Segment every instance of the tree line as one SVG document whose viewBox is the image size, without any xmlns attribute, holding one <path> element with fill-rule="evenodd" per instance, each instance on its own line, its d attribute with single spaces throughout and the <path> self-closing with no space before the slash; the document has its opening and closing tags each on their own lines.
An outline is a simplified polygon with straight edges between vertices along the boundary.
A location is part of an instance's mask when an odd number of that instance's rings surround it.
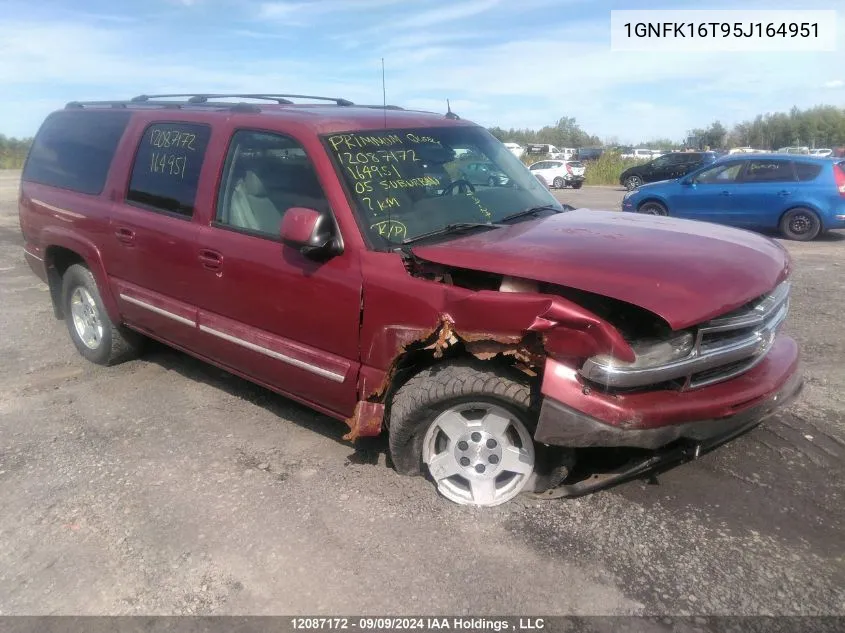
<svg viewBox="0 0 845 633">
<path fill-rule="evenodd" d="M 32 138 L 22 139 L 10 138 L 0 134 L 0 168 L 8 169 L 13 168 L 20 168 L 24 161 L 32 141 Z"/>
<path fill-rule="evenodd" d="M 686 148 L 702 149 L 706 147 L 728 149 L 735 147 L 752 147 L 757 149 L 774 150 L 788 146 L 805 146 L 813 148 L 832 148 L 845 146 L 845 108 L 833 106 L 817 106 L 804 110 L 794 107 L 788 112 L 760 114 L 751 120 L 741 122 L 728 129 L 718 119 L 706 127 L 691 130 L 686 138 L 676 140 L 665 138 L 642 140 L 638 145 L 664 150 Z M 489 131 L 500 140 L 522 144 L 547 143 L 560 147 L 591 147 L 595 146 L 616 147 L 620 145 L 616 138 L 606 138 L 603 143 L 597 136 L 588 134 L 579 126 L 574 118 L 564 116 L 553 126 L 547 126 L 538 130 L 492 127 Z"/>
</svg>

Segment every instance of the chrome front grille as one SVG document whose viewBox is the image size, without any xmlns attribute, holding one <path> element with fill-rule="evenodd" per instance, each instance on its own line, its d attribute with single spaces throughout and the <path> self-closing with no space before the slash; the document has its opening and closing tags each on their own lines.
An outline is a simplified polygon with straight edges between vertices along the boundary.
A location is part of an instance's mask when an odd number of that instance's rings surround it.
<svg viewBox="0 0 845 633">
<path fill-rule="evenodd" d="M 778 329 L 788 315 L 790 284 L 784 281 L 771 293 L 731 314 L 714 319 L 699 327 L 692 355 L 702 359 L 709 357 L 713 359 L 706 368 L 700 366 L 697 371 L 686 377 L 684 387 L 690 389 L 699 388 L 732 378 L 749 370 L 763 359 L 773 343 Z"/>
<path fill-rule="evenodd" d="M 774 342 L 778 329 L 788 315 L 790 284 L 784 281 L 770 293 L 728 314 L 711 320 L 696 328 L 694 342 L 689 352 L 684 356 L 662 364 L 651 366 L 623 363 L 608 357 L 594 357 L 586 361 L 579 372 L 586 380 L 607 388 L 622 389 L 634 389 L 670 383 L 679 389 L 696 389 L 733 378 L 749 370 L 762 360 Z"/>
</svg>

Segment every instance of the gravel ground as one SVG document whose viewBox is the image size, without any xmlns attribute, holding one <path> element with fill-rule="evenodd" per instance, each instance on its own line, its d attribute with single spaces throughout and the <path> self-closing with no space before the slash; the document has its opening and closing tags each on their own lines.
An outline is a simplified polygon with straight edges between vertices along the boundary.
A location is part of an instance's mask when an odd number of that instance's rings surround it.
<svg viewBox="0 0 845 633">
<path fill-rule="evenodd" d="M 517 500 L 506 506 L 481 511 L 456 506 L 436 496 L 426 480 L 403 478 L 385 466 L 384 441 L 354 447 L 341 439 L 345 426 L 177 352 L 159 347 L 139 360 L 108 369 L 88 364 L 73 350 L 63 324 L 52 317 L 47 290 L 24 264 L 15 202 L 18 173 L 0 171 L 0 355 L 0 614 L 303 614 L 308 613 L 635 614 L 845 614 L 845 554 L 842 459 L 845 454 L 845 340 L 839 333 L 845 287 L 845 236 L 835 235 L 811 244 L 787 244 L 795 259 L 793 308 L 787 328 L 802 344 L 807 386 L 801 398 L 778 417 L 719 450 L 661 475 L 656 481 L 637 481 L 572 501 Z M 618 208 L 621 190 L 598 187 L 557 193 L 565 202 L 592 208 Z"/>
</svg>

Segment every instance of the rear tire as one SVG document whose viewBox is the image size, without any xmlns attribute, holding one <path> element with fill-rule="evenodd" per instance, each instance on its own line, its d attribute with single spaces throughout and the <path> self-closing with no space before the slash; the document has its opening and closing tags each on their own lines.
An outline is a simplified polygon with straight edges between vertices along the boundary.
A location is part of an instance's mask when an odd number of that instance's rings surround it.
<svg viewBox="0 0 845 633">
<path fill-rule="evenodd" d="M 80 264 L 76 264 L 69 267 L 62 277 L 62 310 L 70 337 L 80 354 L 91 362 L 102 365 L 112 365 L 134 357 L 141 351 L 143 337 L 116 324 L 111 321 L 105 308 L 94 277 L 88 268 Z"/>
<path fill-rule="evenodd" d="M 661 203 L 654 201 L 650 201 L 640 205 L 637 213 L 661 216 L 668 216 L 668 209 Z"/>
<path fill-rule="evenodd" d="M 816 238 L 820 234 L 822 227 L 821 222 L 817 214 L 812 210 L 805 208 L 796 208 L 786 212 L 782 218 L 780 224 L 780 231 L 787 239 L 799 241 L 810 241 Z"/>
<path fill-rule="evenodd" d="M 562 189 L 565 188 L 565 183 L 564 179 L 560 177 L 556 177 L 553 181 L 553 187 L 558 189 Z"/>
<path fill-rule="evenodd" d="M 467 361 L 459 361 L 427 368 L 415 375 L 397 391 L 392 400 L 389 419 L 389 445 L 392 460 L 397 471 L 405 475 L 417 475 L 428 472 L 443 497 L 460 504 L 483 506 L 499 505 L 517 496 L 531 482 L 535 460 L 535 449 L 531 434 L 534 424 L 530 412 L 530 387 L 502 369 Z"/>
<path fill-rule="evenodd" d="M 572 188 L 575 189 L 579 189 L 582 187 L 583 183 L 584 182 L 576 182 L 572 184 Z"/>
</svg>

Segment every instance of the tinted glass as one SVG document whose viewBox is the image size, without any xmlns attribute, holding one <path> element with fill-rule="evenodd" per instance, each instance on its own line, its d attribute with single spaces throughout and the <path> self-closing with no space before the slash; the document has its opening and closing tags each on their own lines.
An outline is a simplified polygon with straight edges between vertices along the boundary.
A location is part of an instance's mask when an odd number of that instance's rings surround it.
<svg viewBox="0 0 845 633">
<path fill-rule="evenodd" d="M 211 130 L 205 125 L 186 123 L 160 123 L 149 126 L 141 139 L 135 159 L 127 200 L 150 208 L 192 216 L 201 169 Z"/>
<path fill-rule="evenodd" d="M 285 212 L 292 207 L 304 207 L 324 212 L 328 211 L 328 204 L 312 164 L 301 145 L 294 140 L 284 136 L 265 132 L 242 130 L 233 136 L 226 162 L 216 213 L 216 223 L 275 239 L 279 238 L 280 225 Z"/>
<path fill-rule="evenodd" d="M 798 181 L 810 181 L 815 179 L 821 171 L 822 165 L 817 163 L 795 162 L 794 167 Z"/>
<path fill-rule="evenodd" d="M 756 160 L 748 161 L 745 173 L 743 180 L 750 182 L 766 182 L 793 181 L 794 177 L 791 163 L 787 161 L 769 160 Z"/>
<path fill-rule="evenodd" d="M 108 111 L 63 111 L 50 115 L 40 129 L 34 141 L 22 175 L 24 181 L 34 182 L 88 194 L 98 194 L 102 192 L 111 162 L 118 144 L 130 118 L 130 112 Z"/>
</svg>

